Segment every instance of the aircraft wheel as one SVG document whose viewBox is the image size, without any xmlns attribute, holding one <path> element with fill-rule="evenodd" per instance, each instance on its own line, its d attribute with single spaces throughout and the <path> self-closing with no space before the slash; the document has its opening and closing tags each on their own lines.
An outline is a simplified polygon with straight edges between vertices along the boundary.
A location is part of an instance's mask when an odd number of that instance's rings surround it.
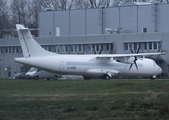
<svg viewBox="0 0 169 120">
<path fill-rule="evenodd" d="M 105 78 L 107 80 L 111 79 L 110 78 L 110 76 L 106 75 Z"/>
<path fill-rule="evenodd" d="M 59 78 L 56 74 L 53 78 L 55 80 L 57 80 Z"/>
</svg>

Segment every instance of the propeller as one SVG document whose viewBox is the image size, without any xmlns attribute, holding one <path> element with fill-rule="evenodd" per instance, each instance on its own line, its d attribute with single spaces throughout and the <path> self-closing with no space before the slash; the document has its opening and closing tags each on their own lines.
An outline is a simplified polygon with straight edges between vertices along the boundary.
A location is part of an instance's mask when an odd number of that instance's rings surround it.
<svg viewBox="0 0 169 120">
<path fill-rule="evenodd" d="M 137 71 L 138 69 L 138 67 L 136 61 L 138 60 L 136 55 L 135 57 L 134 55 L 134 63 L 136 67 Z M 133 64 L 131 64 L 128 71 L 132 68 Z M 138 54 L 140 49 L 138 48 L 136 52 Z M 130 48 L 131 53 L 133 54 L 133 50 Z"/>
<path fill-rule="evenodd" d="M 96 53 L 96 52 L 94 48 L 92 48 L 92 52 L 93 50 L 95 55 Z M 103 49 L 100 49 L 99 54 L 101 54 L 102 50 Z"/>
</svg>

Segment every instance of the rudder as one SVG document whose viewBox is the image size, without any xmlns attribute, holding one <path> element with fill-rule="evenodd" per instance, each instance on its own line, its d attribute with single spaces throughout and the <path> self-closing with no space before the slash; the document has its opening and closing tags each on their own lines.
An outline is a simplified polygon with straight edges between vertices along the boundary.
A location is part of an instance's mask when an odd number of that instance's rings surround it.
<svg viewBox="0 0 169 120">
<path fill-rule="evenodd" d="M 42 56 L 55 55 L 53 54 L 57 55 L 56 54 L 48 51 L 42 48 L 34 39 L 31 34 L 29 29 L 24 27 L 24 26 L 20 24 L 16 24 L 17 31 L 19 39 L 23 53 L 24 57 L 29 57 Z"/>
</svg>

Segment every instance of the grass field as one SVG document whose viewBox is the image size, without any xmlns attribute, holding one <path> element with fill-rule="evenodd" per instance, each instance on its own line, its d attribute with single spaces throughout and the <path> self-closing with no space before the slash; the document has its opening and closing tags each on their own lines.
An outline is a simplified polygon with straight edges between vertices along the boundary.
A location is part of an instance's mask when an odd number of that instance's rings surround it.
<svg viewBox="0 0 169 120">
<path fill-rule="evenodd" d="M 169 118 L 169 97 L 168 93 L 169 89 L 169 80 L 66 80 L 61 81 L 34 80 L 0 80 L 0 120 L 16 120 L 20 119 L 23 120 L 44 120 L 42 119 L 65 120 L 67 119 L 72 120 L 91 120 L 95 119 L 100 120 L 151 120 L 165 120 Z"/>
</svg>

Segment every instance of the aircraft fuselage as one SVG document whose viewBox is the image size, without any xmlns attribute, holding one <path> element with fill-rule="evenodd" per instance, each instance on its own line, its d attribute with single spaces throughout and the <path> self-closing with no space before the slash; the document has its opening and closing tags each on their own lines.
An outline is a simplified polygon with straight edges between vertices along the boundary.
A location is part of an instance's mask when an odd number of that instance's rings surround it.
<svg viewBox="0 0 169 120">
<path fill-rule="evenodd" d="M 107 60 L 108 59 L 91 59 L 96 55 L 58 55 L 56 54 L 55 56 L 41 57 L 37 57 L 19 58 L 15 58 L 15 61 L 20 63 L 25 64 L 39 68 L 43 69 L 44 70 L 59 74 L 79 75 L 90 77 L 101 77 L 108 72 L 109 72 L 113 75 L 130 76 L 151 76 L 160 74 L 162 70 L 153 60 L 145 58 L 138 59 L 137 62 L 138 69 L 135 68 L 137 67 L 133 64 L 132 68 L 129 71 L 129 68 L 131 64 L 129 64 L 118 62 L 112 58 Z"/>
</svg>

